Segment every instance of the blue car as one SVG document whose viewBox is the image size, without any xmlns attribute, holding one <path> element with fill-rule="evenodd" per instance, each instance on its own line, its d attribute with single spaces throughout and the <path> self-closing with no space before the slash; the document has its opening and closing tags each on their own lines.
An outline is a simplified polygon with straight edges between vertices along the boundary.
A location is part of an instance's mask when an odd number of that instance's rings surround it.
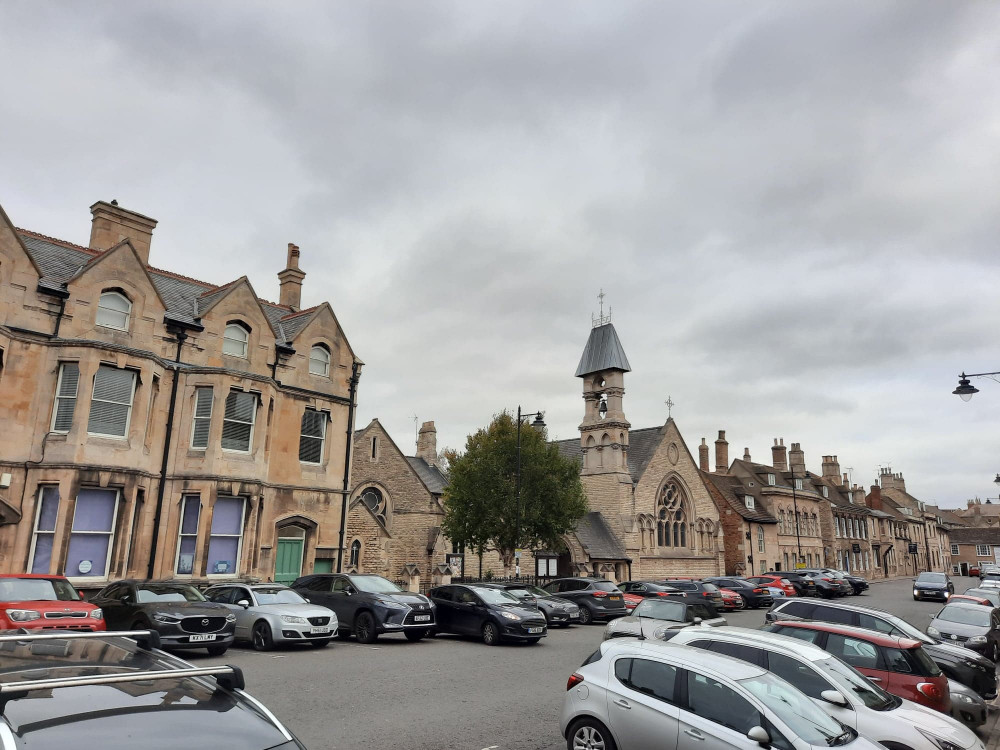
<svg viewBox="0 0 1000 750">
<path fill-rule="evenodd" d="M 954 586 L 947 574 L 934 572 L 923 572 L 914 580 L 913 589 L 913 600 L 931 599 L 946 601 L 954 594 Z"/>
</svg>

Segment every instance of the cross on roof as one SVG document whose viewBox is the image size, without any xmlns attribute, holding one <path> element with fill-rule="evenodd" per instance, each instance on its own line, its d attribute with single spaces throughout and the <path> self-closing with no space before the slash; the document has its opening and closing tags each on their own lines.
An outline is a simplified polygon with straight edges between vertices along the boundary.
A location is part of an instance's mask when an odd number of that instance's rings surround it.
<svg viewBox="0 0 1000 750">
<path fill-rule="evenodd" d="M 605 317 L 603 311 L 603 303 L 605 295 L 602 288 L 601 288 L 598 295 L 600 310 L 599 315 L 595 318 L 592 314 L 592 323 L 594 328 L 609 323 L 611 319 L 611 307 L 609 306 L 608 316 Z"/>
<path fill-rule="evenodd" d="M 672 417 L 671 416 L 672 406 L 677 405 L 672 400 L 669 394 L 667 399 L 664 403 L 668 406 L 668 418 Z"/>
</svg>

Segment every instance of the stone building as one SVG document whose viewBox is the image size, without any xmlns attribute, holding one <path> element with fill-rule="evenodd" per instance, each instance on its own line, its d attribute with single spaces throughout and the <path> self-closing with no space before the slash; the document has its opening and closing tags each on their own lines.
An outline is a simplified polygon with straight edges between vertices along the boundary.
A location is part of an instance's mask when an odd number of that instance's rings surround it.
<svg viewBox="0 0 1000 750">
<path fill-rule="evenodd" d="M 917 543 L 917 552 L 910 555 L 911 570 L 918 572 L 927 570 L 950 571 L 952 567 L 949 534 L 950 523 L 946 523 L 937 506 L 920 501 L 906 490 L 905 480 L 902 473 L 897 473 L 888 468 L 884 468 L 880 470 L 879 482 L 881 498 L 886 501 L 904 517 L 907 525 L 907 541 Z"/>
<path fill-rule="evenodd" d="M 962 575 L 968 575 L 970 567 L 979 567 L 985 564 L 1000 564 L 1000 527 L 995 525 L 988 526 L 953 528 L 950 533 L 950 553 L 954 571 Z"/>
<path fill-rule="evenodd" d="M 63 573 L 85 588 L 119 577 L 185 577 L 197 581 L 242 577 L 288 580 L 303 572 L 333 568 L 341 545 L 341 518 L 349 482 L 348 443 L 360 365 L 328 302 L 301 310 L 300 295 L 305 274 L 299 267 L 299 249 L 290 243 L 280 277 L 280 303 L 261 300 L 245 276 L 219 286 L 149 265 L 154 220 L 103 200 L 93 205 L 89 246 L 82 246 L 16 228 L 0 210 L 0 392 L 5 427 L 0 442 L 0 572 Z"/>
<path fill-rule="evenodd" d="M 884 577 L 879 561 L 881 547 L 876 538 L 877 528 L 875 512 L 866 505 L 864 488 L 851 483 L 847 473 L 842 473 L 837 455 L 823 456 L 822 473 L 814 482 L 831 506 L 830 520 L 832 528 L 824 530 L 824 537 L 832 546 L 832 567 L 872 579 Z"/>
</svg>

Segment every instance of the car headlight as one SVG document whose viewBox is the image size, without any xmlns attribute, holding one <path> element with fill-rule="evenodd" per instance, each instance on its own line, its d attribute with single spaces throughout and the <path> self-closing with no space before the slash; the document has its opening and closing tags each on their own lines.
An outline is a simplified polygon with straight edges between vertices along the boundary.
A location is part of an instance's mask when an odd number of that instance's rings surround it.
<svg viewBox="0 0 1000 750">
<path fill-rule="evenodd" d="M 937 736 L 921 728 L 916 727 L 920 733 L 941 750 L 963 750 L 960 746 L 954 743 Z"/>
<path fill-rule="evenodd" d="M 958 700 L 959 702 L 967 704 L 971 704 L 975 703 L 975 700 L 967 694 L 961 693 L 952 692 L 951 697 Z"/>
<path fill-rule="evenodd" d="M 36 620 L 41 618 L 39 611 L 18 609 L 7 609 L 6 614 L 11 621 L 16 622 L 24 622 Z"/>
<path fill-rule="evenodd" d="M 395 601 L 387 599 L 379 599 L 378 603 L 387 608 L 392 609 L 407 609 L 406 605 L 401 604 Z"/>
<path fill-rule="evenodd" d="M 937 629 L 932 626 L 928 626 L 926 633 L 933 638 L 940 638 L 940 633 Z"/>
<path fill-rule="evenodd" d="M 98 608 L 91 611 L 89 616 L 93 619 L 98 620 L 103 619 L 103 613 L 102 609 Z"/>
<path fill-rule="evenodd" d="M 971 645 L 984 645 L 987 641 L 986 636 L 979 636 L 974 636 L 968 639 L 968 643 Z"/>
<path fill-rule="evenodd" d="M 169 624 L 178 624 L 181 620 L 181 618 L 171 615 L 163 613 L 156 613 L 153 615 L 153 619 L 160 623 Z"/>
<path fill-rule="evenodd" d="M 291 624 L 307 624 L 308 621 L 304 617 L 289 615 L 281 615 L 280 618 L 283 622 Z"/>
<path fill-rule="evenodd" d="M 915 589 L 913 591 L 913 595 L 916 596 L 920 595 L 919 594 L 919 590 Z"/>
<path fill-rule="evenodd" d="M 228 613 L 226 617 L 226 622 L 232 623 L 236 621 L 236 615 L 232 613 Z"/>
<path fill-rule="evenodd" d="M 509 612 L 504 611 L 500 613 L 502 617 L 509 620 L 516 621 L 522 620 L 519 615 Z"/>
</svg>

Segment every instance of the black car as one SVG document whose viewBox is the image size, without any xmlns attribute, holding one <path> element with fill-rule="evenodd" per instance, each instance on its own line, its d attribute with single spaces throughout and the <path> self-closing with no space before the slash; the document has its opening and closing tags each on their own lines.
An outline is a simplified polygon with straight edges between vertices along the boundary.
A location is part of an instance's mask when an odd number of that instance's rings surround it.
<svg viewBox="0 0 1000 750">
<path fill-rule="evenodd" d="M 913 590 L 913 600 L 935 599 L 945 601 L 954 593 L 954 586 L 947 574 L 936 572 L 922 572 L 914 579 Z"/>
<path fill-rule="evenodd" d="M 816 583 L 811 577 L 803 575 L 799 570 L 780 571 L 782 577 L 788 580 L 793 586 L 798 597 L 814 596 L 818 595 Z"/>
<path fill-rule="evenodd" d="M 418 641 L 425 637 L 436 624 L 435 606 L 427 596 L 402 590 L 392 582 L 380 576 L 364 574 L 313 574 L 298 578 L 290 586 L 308 601 L 332 609 L 336 614 L 339 622 L 338 636 L 344 639 L 354 634 L 359 642 L 368 644 L 375 642 L 380 634 L 402 632 L 409 641 Z"/>
<path fill-rule="evenodd" d="M 503 641 L 518 641 L 534 644 L 548 633 L 545 619 L 536 607 L 525 604 L 505 591 L 491 586 L 472 584 L 468 585 L 447 585 L 431 589 L 429 594 L 437 609 L 437 632 L 479 636 L 486 645 L 494 646 Z"/>
<path fill-rule="evenodd" d="M 985 700 L 993 700 L 997 695 L 997 678 L 994 662 L 961 646 L 945 643 L 922 632 L 901 618 L 878 609 L 846 604 L 792 598 L 777 601 L 765 615 L 765 622 L 770 623 L 786 620 L 816 620 L 860 627 L 896 636 L 902 636 L 920 641 L 925 651 L 938 665 L 947 677 L 961 683 L 974 690 Z"/>
<path fill-rule="evenodd" d="M 648 598 L 687 598 L 690 592 L 685 592 L 666 584 L 649 581 L 629 581 L 619 584 L 619 588 L 625 593 Z M 692 597 L 692 601 L 697 600 L 697 597 Z"/>
<path fill-rule="evenodd" d="M 809 580 L 813 582 L 816 595 L 825 598 L 833 598 L 848 595 L 852 590 L 850 586 L 846 581 L 842 581 L 828 574 L 815 570 L 798 570 L 797 572 L 802 580 Z"/>
<path fill-rule="evenodd" d="M 689 596 L 701 597 L 701 599 L 710 603 L 717 608 L 721 609 L 723 606 L 723 598 L 719 587 L 707 580 L 693 579 L 670 578 L 660 581 L 662 583 L 685 593 Z"/>
<path fill-rule="evenodd" d="M 608 620 L 627 615 L 624 598 L 620 589 L 613 583 L 604 579 L 585 577 L 555 579 L 543 587 L 546 592 L 574 602 L 580 607 L 580 623 L 586 625 L 598 620 Z"/>
<path fill-rule="evenodd" d="M 852 588 L 852 595 L 859 595 L 870 587 L 867 580 L 863 577 L 852 574 L 850 572 L 833 569 L 824 569 L 824 572 L 828 572 L 834 574 L 840 578 L 846 580 Z"/>
<path fill-rule="evenodd" d="M 539 587 L 516 582 L 514 583 L 493 583 L 480 585 L 487 586 L 504 590 L 527 605 L 535 606 L 544 617 L 549 626 L 555 625 L 564 628 L 580 621 L 580 607 L 572 601 L 551 595 Z"/>
<path fill-rule="evenodd" d="M 711 577 L 703 580 L 711 583 L 720 588 L 728 589 L 740 595 L 743 600 L 745 608 L 756 609 L 763 607 L 770 607 L 773 602 L 773 598 L 767 588 L 738 577 Z"/>
<path fill-rule="evenodd" d="M 179 581 L 156 581 L 124 580 L 107 585 L 90 601 L 102 609 L 108 630 L 157 630 L 163 648 L 174 649 L 206 648 L 211 656 L 223 655 L 234 641 L 236 617 L 224 605 L 210 602 L 195 588 L 188 583 Z"/>
<path fill-rule="evenodd" d="M 304 746 L 270 712 L 246 694 L 242 670 L 232 666 L 195 666 L 155 648 L 160 644 L 156 632 L 98 633 L 76 631 L 38 635 L 6 634 L 0 636 L 0 686 L 18 683 L 16 692 L 0 692 L 0 746 L 7 750 L 26 748 L 101 748 L 107 750 L 129 750 L 140 747 L 150 750 L 175 750 L 179 747 L 237 747 L 249 750 L 305 750 Z"/>
</svg>

